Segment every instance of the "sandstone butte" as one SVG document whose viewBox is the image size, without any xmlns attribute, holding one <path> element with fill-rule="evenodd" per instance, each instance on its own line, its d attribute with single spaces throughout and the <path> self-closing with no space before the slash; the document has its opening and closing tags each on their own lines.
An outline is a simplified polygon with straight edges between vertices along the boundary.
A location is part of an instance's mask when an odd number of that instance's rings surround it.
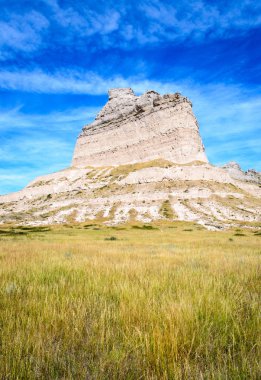
<svg viewBox="0 0 261 380">
<path fill-rule="evenodd" d="M 211 230 L 233 226 L 255 226 L 260 222 L 261 196 L 260 184 L 261 174 L 251 169 L 244 173 L 236 162 L 231 162 L 222 168 L 211 165 L 208 161 L 199 131 L 199 127 L 192 110 L 192 102 L 178 93 L 161 95 L 154 91 L 148 91 L 139 97 L 129 88 L 109 90 L 109 100 L 91 124 L 84 126 L 77 140 L 71 167 L 55 173 L 36 178 L 22 190 L 18 192 L 0 196 L 0 223 L 9 223 L 35 225 L 42 225 L 60 223 L 85 222 L 95 220 L 109 225 L 133 221 L 147 223 L 157 220 L 176 220 L 193 221 Z"/>
<path fill-rule="evenodd" d="M 197 161 L 207 162 L 196 119 L 192 111 L 192 103 L 178 93 L 160 96 L 156 91 L 149 91 L 140 96 L 135 96 L 134 92 L 130 89 L 115 89 L 109 91 L 109 101 L 100 112 L 93 123 L 84 127 L 77 141 L 74 154 L 72 165 L 77 167 L 94 166 L 118 165 L 162 159 L 181 164 Z"/>
</svg>

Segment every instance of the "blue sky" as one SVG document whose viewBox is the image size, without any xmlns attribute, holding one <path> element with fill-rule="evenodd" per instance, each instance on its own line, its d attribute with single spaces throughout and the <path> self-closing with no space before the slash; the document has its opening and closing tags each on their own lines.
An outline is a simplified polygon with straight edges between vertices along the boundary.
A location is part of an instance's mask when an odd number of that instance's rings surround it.
<svg viewBox="0 0 261 380">
<path fill-rule="evenodd" d="M 92 121 L 99 108 L 106 102 L 108 89 L 114 87 L 132 87 L 138 95 L 151 88 L 160 92 L 180 92 L 191 99 L 209 159 L 216 166 L 235 159 L 245 170 L 249 168 L 261 169 L 260 150 L 260 110 L 261 106 L 260 85 L 261 60 L 260 53 L 261 31 L 261 5 L 251 0 L 210 1 L 203 0 L 189 1 L 181 0 L 177 1 L 143 0 L 138 1 L 46 0 L 0 0 L 0 137 L 0 194 L 19 190 L 36 176 L 62 169 L 70 165 L 75 141 L 83 125 Z"/>
</svg>

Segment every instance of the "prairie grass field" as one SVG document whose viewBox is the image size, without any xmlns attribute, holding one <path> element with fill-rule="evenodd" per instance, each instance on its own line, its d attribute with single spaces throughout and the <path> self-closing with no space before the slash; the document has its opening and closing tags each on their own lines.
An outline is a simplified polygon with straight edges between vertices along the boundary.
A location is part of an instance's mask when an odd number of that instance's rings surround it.
<svg viewBox="0 0 261 380">
<path fill-rule="evenodd" d="M 237 229 L 213 232 L 192 223 L 161 223 L 151 225 L 128 225 L 112 228 L 93 223 L 88 224 L 46 227 L 25 227 L 1 226 L 0 232 L 0 379 L 87 379 L 229 379 L 261 379 L 260 359 L 261 239 L 257 226 L 253 229 Z"/>
</svg>

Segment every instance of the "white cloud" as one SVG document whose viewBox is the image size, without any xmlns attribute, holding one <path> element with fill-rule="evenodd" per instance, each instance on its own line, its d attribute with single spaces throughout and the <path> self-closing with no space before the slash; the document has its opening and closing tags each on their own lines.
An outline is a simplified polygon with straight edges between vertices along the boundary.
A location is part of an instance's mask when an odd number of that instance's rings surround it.
<svg viewBox="0 0 261 380">
<path fill-rule="evenodd" d="M 8 110 L 0 109 L 0 132 L 1 136 L 0 155 L 0 194 L 20 189 L 37 176 L 57 171 L 70 165 L 72 157 L 74 145 L 77 137 L 82 127 L 93 119 L 98 110 L 92 107 L 83 107 L 72 109 L 67 109 L 61 112 L 52 112 L 48 114 L 26 114 L 22 112 L 22 106 Z"/>
<path fill-rule="evenodd" d="M 196 114 L 208 125 L 212 125 L 212 135 L 218 138 L 222 135 L 222 129 L 221 126 L 230 120 L 231 124 L 229 129 L 224 129 L 223 133 L 228 134 L 237 133 L 247 128 L 249 132 L 256 127 L 256 123 L 259 117 L 259 112 L 261 104 L 261 99 L 256 92 L 252 92 L 243 88 L 239 85 L 228 85 L 223 83 L 207 84 L 202 85 L 192 81 L 186 80 L 174 82 L 164 82 L 152 80 L 148 80 L 142 76 L 125 78 L 121 76 L 116 76 L 109 78 L 102 77 L 91 72 L 78 72 L 70 70 L 64 70 L 54 73 L 48 73 L 40 70 L 36 70 L 31 72 L 27 71 L 18 72 L 10 71 L 0 71 L 0 87 L 4 89 L 44 93 L 61 93 L 84 94 L 99 95 L 107 93 L 108 89 L 118 87 L 132 87 L 138 94 L 150 89 L 153 89 L 161 93 L 180 92 L 187 96 L 192 100 Z M 68 120 L 80 121 L 82 113 L 86 118 L 90 117 L 98 110 L 88 107 L 78 110 L 73 110 L 74 114 L 53 114 L 44 119 L 42 115 L 31 116 L 29 123 L 23 119 L 16 109 L 0 114 L 0 123 L 3 117 L 8 120 L 14 119 L 22 126 L 24 122 L 29 126 L 32 124 L 39 124 L 42 120 L 45 125 L 50 125 L 52 119 L 59 123 L 61 119 L 63 124 Z"/>
<path fill-rule="evenodd" d="M 41 0 L 45 3 L 50 7 L 52 13 L 52 17 L 54 21 L 58 23 L 61 27 L 67 28 L 66 38 L 67 38 L 77 33 L 78 37 L 83 36 L 91 36 L 95 34 L 99 34 L 104 35 L 109 34 L 113 32 L 119 28 L 120 14 L 117 10 L 110 7 L 103 6 L 104 11 L 103 12 L 95 10 L 95 7 L 81 5 L 80 10 L 73 4 L 69 6 L 65 7 L 61 7 L 56 0 Z"/>
<path fill-rule="evenodd" d="M 6 110 L 0 108 L 0 131 L 7 131 L 11 132 L 21 130 L 25 131 L 26 130 L 34 129 L 47 131 L 51 131 L 55 128 L 55 132 L 62 131 L 67 131 L 74 130 L 76 125 L 78 128 L 91 121 L 95 116 L 99 109 L 95 107 L 81 107 L 73 109 L 69 109 L 59 112 L 53 112 L 46 114 L 24 114 L 22 111 L 22 106 Z"/>
<path fill-rule="evenodd" d="M 54 73 L 48 73 L 41 70 L 27 71 L 4 71 L 0 71 L 0 87 L 3 88 L 13 90 L 18 90 L 43 93 L 74 93 L 85 94 L 89 93 L 96 94 L 102 94 L 106 92 L 106 87 L 117 87 L 117 84 L 124 87 L 127 83 L 127 81 L 120 77 L 116 77 L 113 79 L 104 81 L 104 79 L 97 75 L 91 72 L 87 73 L 81 73 L 71 70 L 64 70 Z"/>
<path fill-rule="evenodd" d="M 169 40 L 182 39 L 189 37 L 197 40 L 203 37 L 214 39 L 221 36 L 227 38 L 232 34 L 239 33 L 257 26 L 261 23 L 260 12 L 261 8 L 260 4 L 251 2 L 249 0 L 237 1 L 230 1 L 226 7 L 218 7 L 218 4 L 209 4 L 208 2 L 201 0 L 190 2 L 184 1 L 180 1 L 174 4 L 169 3 L 159 0 L 142 1 L 139 6 L 146 16 L 148 24 L 145 28 L 151 33 L 156 22 L 158 29 L 158 39 L 165 39 Z"/>
<path fill-rule="evenodd" d="M 62 6 L 55 0 L 41 0 L 46 7 L 39 7 L 39 11 L 32 11 L 22 14 L 11 12 L 5 17 L 3 13 L 0 23 L 0 60 L 8 59 L 13 52 L 19 51 L 27 54 L 32 53 L 46 46 L 51 47 L 58 43 L 59 45 L 86 50 L 90 43 L 98 49 L 107 48 L 113 46 L 124 49 L 132 49 L 138 45 L 154 44 L 166 41 L 181 41 L 189 38 L 190 42 L 206 39 L 227 38 L 234 34 L 240 34 L 261 24 L 260 3 L 247 0 L 228 2 L 226 7 L 221 7 L 203 0 L 171 2 L 159 0 L 142 0 L 138 2 L 125 3 L 109 2 L 102 5 L 98 2 L 92 5 L 81 3 L 71 2 L 69 6 Z"/>
<path fill-rule="evenodd" d="M 0 174 L 0 195 L 11 191 L 18 190 L 25 186 L 38 175 L 42 175 L 54 172 L 62 169 L 70 165 L 73 151 L 73 147 L 75 140 L 68 138 L 68 135 L 53 135 L 39 131 L 33 131 L 33 133 L 27 134 L 25 133 L 21 136 L 15 134 L 10 134 L 9 138 L 2 140 L 2 145 L 0 149 L 0 159 L 1 163 Z"/>
<path fill-rule="evenodd" d="M 31 52 L 37 50 L 42 42 L 42 37 L 41 33 L 48 28 L 49 24 L 48 19 L 38 12 L 32 11 L 23 15 L 18 15 L 12 14 L 9 19 L 0 21 L 0 28 L 1 32 L 0 37 L 0 49 L 1 47 L 0 57 L 4 58 L 9 55 L 6 49 L 10 48 L 14 50 L 18 50 L 26 52 Z"/>
<path fill-rule="evenodd" d="M 0 89 L 16 90 L 28 92 L 47 93 L 62 93 L 99 95 L 107 93 L 108 89 L 120 87 L 133 87 L 134 90 L 140 93 L 152 88 L 160 92 L 175 92 L 176 89 L 186 89 L 190 87 L 189 83 L 186 84 L 170 82 L 163 83 L 165 82 L 147 80 L 142 77 L 135 77 L 125 78 L 121 76 L 113 76 L 110 78 L 105 78 L 92 72 L 82 72 L 71 70 L 62 70 L 52 73 L 45 72 L 41 70 L 25 71 L 14 71 L 2 70 L 0 73 Z"/>
</svg>

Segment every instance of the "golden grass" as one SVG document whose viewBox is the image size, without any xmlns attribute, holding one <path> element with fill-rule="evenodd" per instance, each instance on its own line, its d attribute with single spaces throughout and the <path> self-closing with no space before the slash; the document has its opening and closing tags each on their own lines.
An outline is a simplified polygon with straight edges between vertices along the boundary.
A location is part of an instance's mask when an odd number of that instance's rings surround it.
<svg viewBox="0 0 261 380">
<path fill-rule="evenodd" d="M 155 167 L 164 168 L 168 168 L 174 166 L 193 166 L 191 165 L 197 166 L 204 165 L 207 163 L 200 161 L 193 161 L 189 163 L 185 164 L 178 164 L 164 159 L 158 158 L 160 159 L 155 159 L 150 161 L 140 162 L 132 164 L 120 165 L 116 167 L 113 167 L 113 168 L 110 173 L 111 176 L 116 177 L 122 176 L 125 177 L 132 172 L 147 168 Z"/>
<path fill-rule="evenodd" d="M 113 168 L 110 173 L 111 176 L 115 177 L 124 176 L 124 177 L 133 172 L 136 171 L 147 168 L 156 167 L 167 168 L 175 165 L 175 164 L 167 160 L 161 159 L 156 159 L 154 160 L 145 162 L 141 162 L 132 164 L 121 165 Z"/>
<path fill-rule="evenodd" d="M 177 218 L 177 214 L 176 216 L 171 205 L 170 201 L 168 199 L 163 202 L 159 211 L 160 215 L 161 215 L 165 218 L 172 220 L 175 218 Z"/>
<path fill-rule="evenodd" d="M 260 236 L 252 231 L 241 230 L 245 236 L 234 236 L 241 231 L 209 232 L 191 223 L 156 223 L 155 229 L 135 228 L 131 225 L 112 228 L 90 223 L 76 226 L 52 227 L 50 231 L 38 228 L 1 228 L 0 235 L 0 379 L 214 379 L 259 379 L 261 374 L 259 364 L 260 322 L 259 318 L 260 298 Z"/>
</svg>

